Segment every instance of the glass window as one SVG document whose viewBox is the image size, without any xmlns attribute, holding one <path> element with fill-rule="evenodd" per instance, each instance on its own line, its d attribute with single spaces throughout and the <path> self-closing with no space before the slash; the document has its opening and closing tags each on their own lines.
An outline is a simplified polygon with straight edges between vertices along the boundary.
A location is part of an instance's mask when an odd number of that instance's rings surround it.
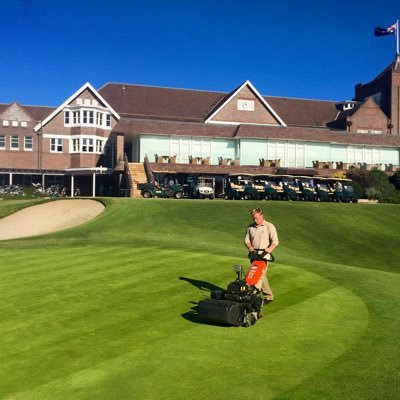
<svg viewBox="0 0 400 400">
<path fill-rule="evenodd" d="M 106 126 L 109 127 L 111 126 L 111 116 L 110 114 L 106 114 Z"/>
<path fill-rule="evenodd" d="M 96 152 L 98 153 L 102 153 L 103 149 L 103 141 L 98 139 L 96 141 Z"/>
<path fill-rule="evenodd" d="M 64 115 L 65 119 L 64 121 L 65 125 L 69 125 L 70 123 L 70 113 L 69 111 L 65 111 Z"/>
<path fill-rule="evenodd" d="M 83 123 L 86 124 L 88 123 L 88 111 L 84 110 L 83 113 Z"/>
<path fill-rule="evenodd" d="M 11 149 L 18 150 L 19 148 L 19 137 L 17 136 L 11 136 Z"/>
<path fill-rule="evenodd" d="M 79 152 L 80 150 L 80 139 L 78 138 L 72 140 L 73 146 L 73 152 Z"/>
<path fill-rule="evenodd" d="M 33 137 L 31 136 L 25 136 L 24 141 L 24 150 L 32 150 L 33 148 Z"/>
<path fill-rule="evenodd" d="M 94 111 L 90 111 L 88 112 L 89 114 L 89 124 L 93 124 L 92 125 L 94 124 Z"/>
<path fill-rule="evenodd" d="M 0 149 L 5 149 L 5 135 L 0 135 Z"/>
<path fill-rule="evenodd" d="M 60 138 L 51 138 L 50 141 L 50 148 L 51 152 L 61 152 L 63 151 L 62 144 L 62 139 Z"/>
<path fill-rule="evenodd" d="M 101 126 L 103 125 L 103 113 L 99 112 L 97 112 L 96 115 L 96 125 Z"/>
<path fill-rule="evenodd" d="M 83 138 L 82 141 L 82 152 L 90 152 L 90 153 L 94 152 L 94 141 L 93 139 Z"/>
<path fill-rule="evenodd" d="M 76 124 L 80 124 L 80 111 L 73 111 L 73 124 L 78 125 Z"/>
</svg>

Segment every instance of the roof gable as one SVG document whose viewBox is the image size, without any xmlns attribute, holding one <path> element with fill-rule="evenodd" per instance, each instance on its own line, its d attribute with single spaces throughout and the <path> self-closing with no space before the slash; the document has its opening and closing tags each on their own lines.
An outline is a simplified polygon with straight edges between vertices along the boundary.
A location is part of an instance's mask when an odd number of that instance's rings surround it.
<svg viewBox="0 0 400 400">
<path fill-rule="evenodd" d="M 53 119 L 56 116 L 67 106 L 72 102 L 79 96 L 86 91 L 90 91 L 94 98 L 95 98 L 105 107 L 109 110 L 112 115 L 119 121 L 120 117 L 116 112 L 103 98 L 93 87 L 90 83 L 86 83 L 77 91 L 71 96 L 61 105 L 55 110 L 44 120 L 35 126 L 34 131 L 36 131 L 40 129 Z"/>
<path fill-rule="evenodd" d="M 386 115 L 378 105 L 372 97 L 370 97 L 358 107 L 349 115 L 355 116 L 359 116 L 360 114 L 365 116 L 378 115 L 387 118 Z"/>
<path fill-rule="evenodd" d="M 19 104 L 15 102 L 14 101 L 11 105 L 6 108 L 5 109 L 0 115 L 0 116 L 3 120 L 7 120 L 23 122 L 28 122 L 32 121 L 32 117 L 26 112 L 25 112 Z"/>
<path fill-rule="evenodd" d="M 209 115 L 205 118 L 205 123 L 236 124 L 249 124 L 270 125 L 287 126 L 284 122 L 271 106 L 259 93 L 248 79 L 247 81 L 220 101 L 215 108 L 210 111 Z"/>
</svg>

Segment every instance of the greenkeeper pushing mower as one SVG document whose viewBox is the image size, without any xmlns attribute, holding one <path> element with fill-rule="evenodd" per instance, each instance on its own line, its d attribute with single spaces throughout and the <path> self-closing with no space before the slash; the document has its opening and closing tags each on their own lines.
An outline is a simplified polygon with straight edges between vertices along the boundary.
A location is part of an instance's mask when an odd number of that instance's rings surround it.
<svg viewBox="0 0 400 400">
<path fill-rule="evenodd" d="M 274 257 L 271 253 L 279 243 L 275 227 L 271 223 L 264 221 L 262 210 L 256 207 L 251 213 L 254 223 L 248 226 L 245 238 L 245 244 L 249 251 L 250 267 L 245 276 L 241 265 L 235 265 L 234 269 L 237 274 L 236 280 L 228 285 L 227 290 L 217 290 L 211 292 L 211 298 L 202 300 L 198 304 L 199 318 L 204 321 L 210 322 L 216 324 L 240 326 L 250 326 L 255 324 L 258 319 L 262 317 L 262 307 L 265 303 L 273 300 L 273 294 L 266 277 L 266 273 L 268 268 L 268 262 L 274 261 Z"/>
<path fill-rule="evenodd" d="M 257 255 L 260 256 L 268 261 L 271 254 L 278 245 L 279 243 L 277 232 L 275 227 L 272 223 L 265 221 L 261 208 L 255 208 L 250 212 L 254 222 L 248 226 L 244 241 L 245 245 L 249 251 L 249 259 L 256 259 Z M 266 276 L 267 268 L 267 262 L 260 278 L 254 285 L 258 290 L 262 290 L 264 297 L 264 303 L 267 302 L 273 301 L 273 294 Z"/>
</svg>

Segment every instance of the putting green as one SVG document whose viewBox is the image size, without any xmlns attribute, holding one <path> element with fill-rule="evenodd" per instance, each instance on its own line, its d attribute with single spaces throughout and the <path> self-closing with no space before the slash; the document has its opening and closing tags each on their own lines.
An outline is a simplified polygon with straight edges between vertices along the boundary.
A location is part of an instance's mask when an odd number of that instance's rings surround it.
<svg viewBox="0 0 400 400">
<path fill-rule="evenodd" d="M 250 328 L 220 327 L 199 323 L 194 309 L 198 301 L 210 297 L 210 290 L 225 286 L 236 277 L 231 265 L 241 263 L 248 266 L 243 244 L 244 228 L 248 222 L 248 210 L 258 204 L 254 202 L 135 200 L 115 199 L 109 201 L 105 214 L 83 226 L 46 236 L 0 243 L 0 399 L 74 399 L 223 399 L 243 398 L 291 400 L 330 399 L 400 399 L 400 318 L 399 229 L 400 208 L 388 205 L 366 206 L 358 205 L 273 202 L 266 205 L 270 218 L 278 227 L 281 243 L 275 253 L 277 262 L 270 267 L 269 276 L 276 300 L 265 307 L 265 317 Z"/>
</svg>

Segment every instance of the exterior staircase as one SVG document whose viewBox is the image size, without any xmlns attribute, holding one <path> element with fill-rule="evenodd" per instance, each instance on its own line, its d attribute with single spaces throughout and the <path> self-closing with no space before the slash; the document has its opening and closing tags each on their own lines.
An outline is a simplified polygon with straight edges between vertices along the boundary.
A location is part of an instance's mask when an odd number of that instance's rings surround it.
<svg viewBox="0 0 400 400">
<path fill-rule="evenodd" d="M 141 197 L 140 190 L 138 190 L 137 185 L 140 183 L 145 183 L 147 182 L 147 178 L 143 163 L 129 163 L 128 166 L 128 172 L 130 185 L 131 189 L 130 193 L 130 197 L 136 198 L 140 198 Z"/>
</svg>

